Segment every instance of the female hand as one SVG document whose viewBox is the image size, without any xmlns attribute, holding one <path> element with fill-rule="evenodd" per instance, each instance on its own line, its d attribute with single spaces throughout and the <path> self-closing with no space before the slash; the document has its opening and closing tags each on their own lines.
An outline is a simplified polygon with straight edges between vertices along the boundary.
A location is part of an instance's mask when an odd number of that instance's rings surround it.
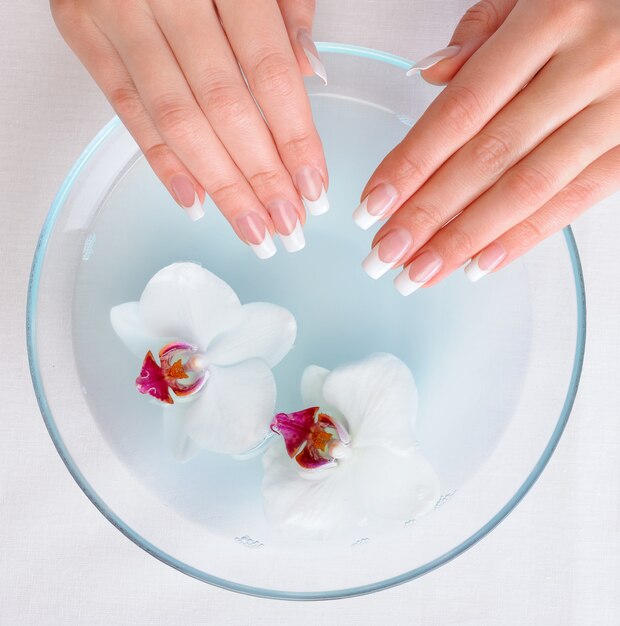
<svg viewBox="0 0 620 626">
<path fill-rule="evenodd" d="M 489 0 L 478 3 L 466 13 L 455 32 L 449 47 L 415 65 L 410 72 L 421 70 L 426 81 L 447 86 L 405 138 L 380 164 L 362 194 L 363 201 L 353 216 L 363 229 L 382 219 L 388 218 L 374 239 L 372 251 L 363 266 L 374 279 L 396 266 L 405 265 L 394 284 L 406 296 L 420 287 L 437 283 L 472 258 L 464 272 L 473 281 L 513 261 L 551 234 L 564 227 L 594 203 L 620 188 L 620 2 L 616 0 Z"/>
<path fill-rule="evenodd" d="M 318 215 L 329 208 L 325 194 L 328 178 L 321 143 L 313 123 L 302 75 L 315 73 L 325 81 L 325 71 L 310 35 L 314 10 L 314 0 L 51 0 L 53 14 L 60 32 L 90 72 L 142 150 L 154 171 L 191 219 L 200 219 L 206 190 L 242 240 L 250 245 L 259 258 L 268 258 L 277 252 L 271 234 L 278 232 L 286 249 L 292 252 L 303 247 L 304 202 L 310 212 Z"/>
</svg>

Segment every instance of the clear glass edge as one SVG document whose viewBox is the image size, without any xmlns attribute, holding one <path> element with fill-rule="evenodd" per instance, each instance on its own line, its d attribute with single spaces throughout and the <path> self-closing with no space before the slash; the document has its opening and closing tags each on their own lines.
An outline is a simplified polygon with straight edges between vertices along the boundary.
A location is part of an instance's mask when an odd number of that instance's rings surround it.
<svg viewBox="0 0 620 626">
<path fill-rule="evenodd" d="M 218 587 L 253 596 L 286 600 L 318 600 L 339 599 L 368 594 L 402 584 L 432 571 L 466 551 L 488 534 L 516 507 L 540 476 L 557 446 L 566 425 L 575 400 L 583 367 L 586 333 L 586 306 L 585 287 L 580 259 L 574 235 L 569 225 L 563 231 L 573 271 L 577 301 L 577 332 L 574 361 L 569 387 L 560 416 L 551 437 L 540 458 L 522 485 L 512 497 L 484 526 L 465 541 L 425 565 L 391 578 L 367 585 L 330 591 L 304 592 L 288 592 L 265 589 L 240 584 L 213 576 L 186 564 L 163 552 L 122 522 L 97 495 L 72 459 L 59 433 L 47 402 L 36 356 L 36 314 L 40 274 L 48 242 L 56 219 L 74 182 L 88 161 L 110 134 L 122 124 L 116 116 L 93 139 L 77 160 L 55 197 L 46 218 L 35 251 L 28 285 L 26 324 L 27 348 L 30 372 L 37 401 L 49 434 L 61 458 L 72 476 L 84 493 L 107 520 L 129 539 L 152 556 L 185 574 Z M 408 69 L 412 64 L 408 59 L 380 51 L 352 45 L 329 42 L 316 42 L 319 52 L 353 55 L 387 63 L 402 69 Z"/>
</svg>

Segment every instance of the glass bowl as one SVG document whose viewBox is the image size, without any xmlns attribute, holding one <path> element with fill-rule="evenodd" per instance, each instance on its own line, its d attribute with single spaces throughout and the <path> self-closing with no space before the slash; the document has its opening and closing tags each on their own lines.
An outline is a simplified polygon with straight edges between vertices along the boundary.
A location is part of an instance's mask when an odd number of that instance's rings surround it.
<svg viewBox="0 0 620 626">
<path fill-rule="evenodd" d="M 388 280 L 370 281 L 359 267 L 373 235 L 357 229 L 350 218 L 364 184 L 379 160 L 403 137 L 437 91 L 419 79 L 406 79 L 407 60 L 372 50 L 330 43 L 319 45 L 331 80 L 326 88 L 311 79 L 307 84 L 330 169 L 330 213 L 307 219 L 307 248 L 293 256 L 281 250 L 272 260 L 260 261 L 237 238 L 216 209 L 207 203 L 205 219 L 192 224 L 168 196 L 119 120 L 114 118 L 89 145 L 67 177 L 51 207 L 36 250 L 30 282 L 27 320 L 30 367 L 37 398 L 50 435 L 71 474 L 96 507 L 125 535 L 155 557 L 192 577 L 233 590 L 266 597 L 293 599 L 337 598 L 372 592 L 413 579 L 449 561 L 481 539 L 515 507 L 542 472 L 561 436 L 576 394 L 585 346 L 585 289 L 575 242 L 568 227 L 504 270 L 472 286 L 459 271 L 441 284 L 403 299 Z M 186 464 L 177 463 L 166 450 L 153 406 L 135 391 L 136 364 L 109 326 L 109 309 L 116 304 L 137 299 L 148 279 L 163 266 L 178 260 L 196 260 L 229 282 L 244 302 L 262 300 L 284 305 L 296 315 L 300 330 L 295 350 L 275 369 L 279 407 L 299 405 L 298 382 L 303 368 L 311 362 L 330 368 L 377 351 L 395 353 L 412 369 L 419 387 L 420 407 L 416 436 L 421 450 L 439 472 L 443 492 L 431 514 L 381 530 L 371 527 L 329 542 L 294 540 L 274 532 L 265 521 L 260 500 L 261 459 L 237 460 L 204 451 Z"/>
</svg>

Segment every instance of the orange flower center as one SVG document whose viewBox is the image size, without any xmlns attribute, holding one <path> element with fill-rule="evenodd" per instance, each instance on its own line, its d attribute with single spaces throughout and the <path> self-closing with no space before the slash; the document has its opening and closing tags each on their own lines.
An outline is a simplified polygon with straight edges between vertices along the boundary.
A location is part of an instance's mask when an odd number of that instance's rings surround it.
<svg viewBox="0 0 620 626">
<path fill-rule="evenodd" d="M 323 452 L 325 451 L 327 445 L 330 441 L 333 438 L 331 434 L 321 429 L 313 429 L 311 436 L 312 442 L 314 446 Z"/>
<path fill-rule="evenodd" d="M 189 376 L 185 370 L 181 359 L 179 359 L 171 366 L 167 373 L 168 377 L 176 379 L 187 379 Z"/>
</svg>

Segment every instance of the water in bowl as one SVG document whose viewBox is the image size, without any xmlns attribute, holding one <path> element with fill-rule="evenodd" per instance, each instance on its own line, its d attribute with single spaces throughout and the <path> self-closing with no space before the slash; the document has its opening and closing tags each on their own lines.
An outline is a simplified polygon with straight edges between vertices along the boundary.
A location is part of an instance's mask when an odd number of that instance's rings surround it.
<svg viewBox="0 0 620 626">
<path fill-rule="evenodd" d="M 395 353 L 412 369 L 419 388 L 420 407 L 415 431 L 421 450 L 440 473 L 444 495 L 454 492 L 472 476 L 493 450 L 513 413 L 523 384 L 530 346 L 531 315 L 527 275 L 518 262 L 497 276 L 471 286 L 459 272 L 436 287 L 404 298 L 393 289 L 390 276 L 374 282 L 363 273 L 359 263 L 368 252 L 372 234 L 360 231 L 350 219 L 362 188 L 379 161 L 406 133 L 408 120 L 379 106 L 346 98 L 313 96 L 315 120 L 322 137 L 330 173 L 330 213 L 309 219 L 305 228 L 307 247 L 292 255 L 281 249 L 274 258 L 261 262 L 240 242 L 212 203 L 206 205 L 206 218 L 192 224 L 167 194 L 142 157 L 136 160 L 104 199 L 86 242 L 74 292 L 74 347 L 85 396 L 101 432 L 110 448 L 161 501 L 199 524 L 242 541 L 261 541 L 270 535 L 262 514 L 260 494 L 261 460 L 238 461 L 205 451 L 184 465 L 174 460 L 162 441 L 161 409 L 136 392 L 134 381 L 140 364 L 114 334 L 109 321 L 110 307 L 138 298 L 149 277 L 167 264 L 183 260 L 197 261 L 227 281 L 237 292 L 242 302 L 267 301 L 285 306 L 297 317 L 299 332 L 295 348 L 274 370 L 278 388 L 277 410 L 289 411 L 301 408 L 299 385 L 302 370 L 311 363 L 330 368 L 378 351 Z"/>
</svg>

